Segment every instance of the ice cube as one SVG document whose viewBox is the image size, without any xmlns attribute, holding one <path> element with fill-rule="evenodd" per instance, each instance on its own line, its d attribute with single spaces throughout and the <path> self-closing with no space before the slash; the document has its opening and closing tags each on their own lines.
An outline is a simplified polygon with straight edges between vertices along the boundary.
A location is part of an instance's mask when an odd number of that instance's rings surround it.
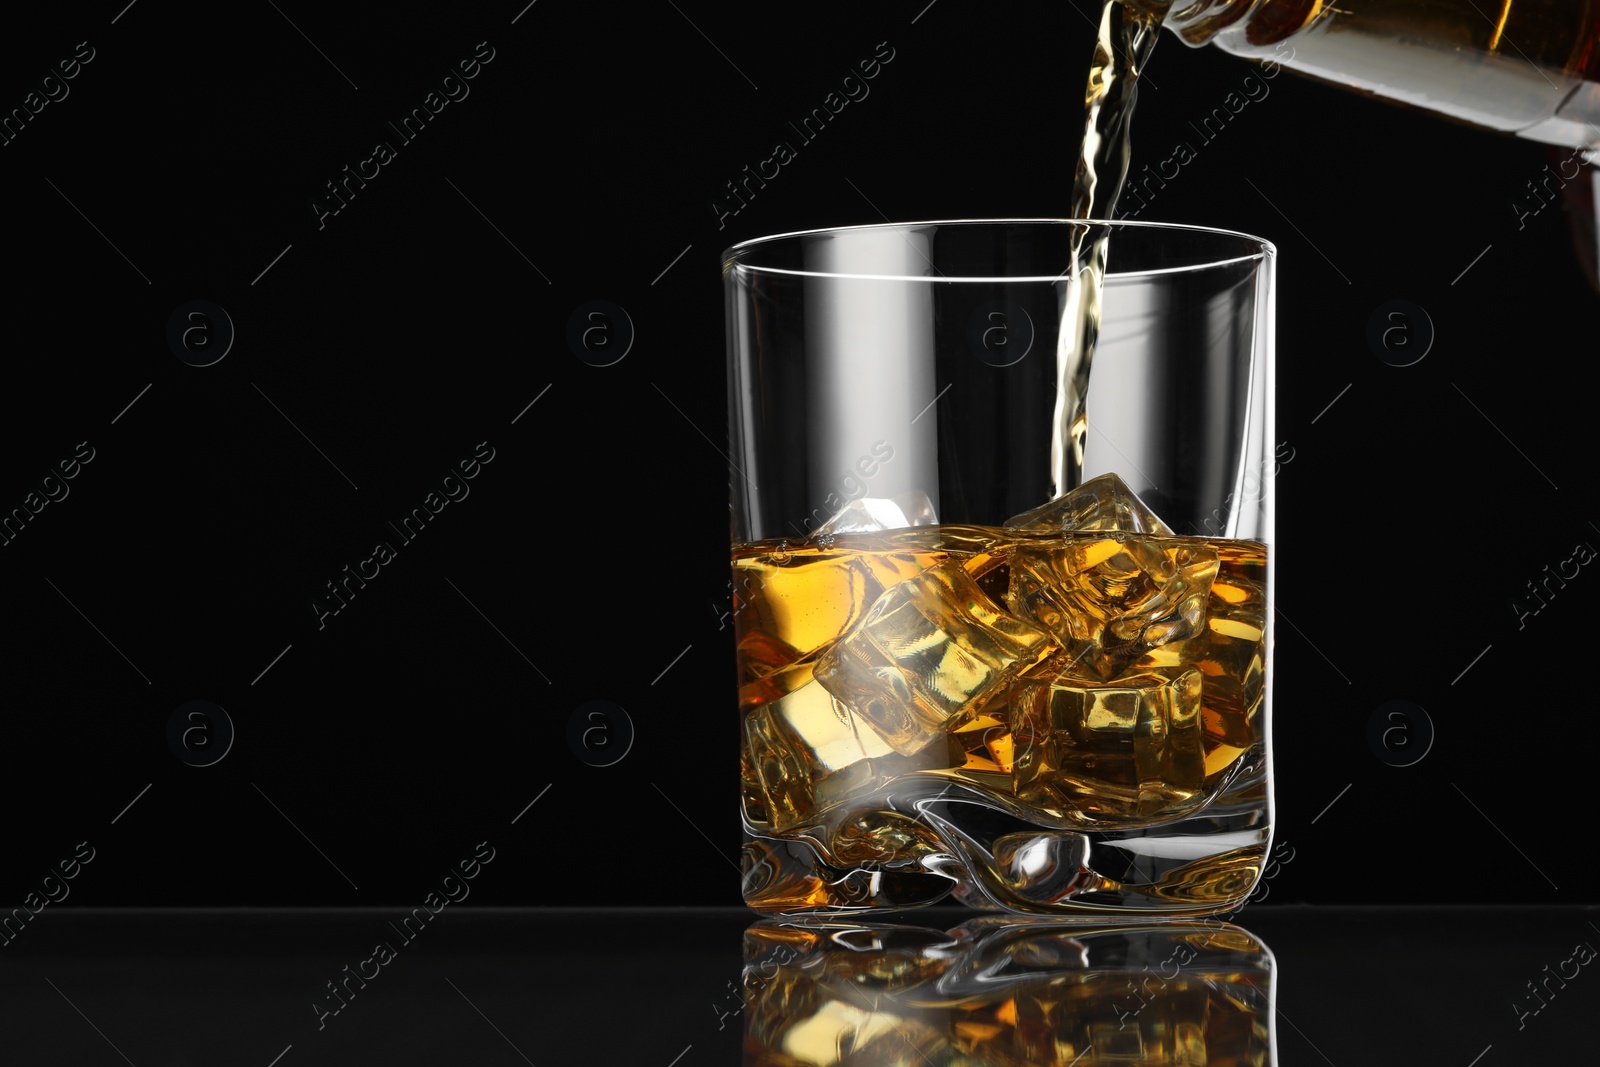
<svg viewBox="0 0 1600 1067">
<path fill-rule="evenodd" d="M 933 504 L 928 495 L 920 490 L 911 490 L 886 498 L 863 497 L 851 501 L 812 534 L 812 540 L 843 533 L 874 532 L 933 525 L 938 522 Z"/>
<path fill-rule="evenodd" d="M 895 751 L 908 755 L 919 750 L 941 733 L 952 715 L 975 709 L 1001 692 L 1016 674 L 1042 660 L 1058 647 L 1041 628 L 1009 614 L 987 596 L 957 560 L 947 560 L 897 584 L 871 606 L 855 629 L 821 656 L 815 668 L 815 680 L 874 728 Z"/>
<path fill-rule="evenodd" d="M 1123 532 L 1170 537 L 1173 533 L 1161 520 L 1115 473 L 1109 473 L 1090 480 L 1052 501 L 1010 519 L 1004 524 L 1006 529 L 1029 533 L 1057 534 L 1083 532 Z"/>
<path fill-rule="evenodd" d="M 739 635 L 738 649 L 742 683 L 751 682 L 814 651 L 848 631 L 882 591 L 864 566 L 850 553 L 784 547 L 769 554 L 741 559 L 736 562 L 736 586 L 740 591 L 735 620 Z"/>
<path fill-rule="evenodd" d="M 1205 770 L 1201 724 L 1202 675 L 1198 669 L 1184 667 L 1151 669 L 1107 682 L 1051 672 L 1068 666 L 1063 655 L 1012 685 L 1010 703 L 1017 746 L 1013 783 L 1019 799 L 1093 823 L 1172 817 L 1193 809 L 1202 801 Z"/>
<path fill-rule="evenodd" d="M 1002 700 L 991 700 L 981 711 L 965 713 L 952 721 L 947 731 L 949 757 L 947 766 L 954 772 L 952 776 L 1007 794 L 1011 792 L 1012 767 L 1014 756 L 1014 743 L 1009 720 L 1009 712 Z"/>
<path fill-rule="evenodd" d="M 1105 681 L 1124 672 L 1152 648 L 1196 635 L 1203 622 L 1208 595 L 1221 561 L 1216 550 L 1198 539 L 1165 538 L 1158 541 L 1131 534 L 1110 533 L 1102 538 L 1076 537 L 1061 543 L 1020 542 L 1012 553 L 1008 605 L 1015 613 L 1044 627 L 1089 672 Z"/>
<path fill-rule="evenodd" d="M 960 751 L 961 758 L 956 765 L 964 761 L 970 766 L 978 763 L 986 770 L 996 770 L 1010 774 L 1014 746 L 1006 708 L 991 705 L 981 713 L 969 713 L 948 731 L 953 753 Z"/>
<path fill-rule="evenodd" d="M 1225 572 L 1213 582 L 1204 623 L 1192 638 L 1150 650 L 1136 664 L 1134 669 L 1183 665 L 1198 668 L 1204 676 L 1202 698 L 1202 727 L 1208 745 L 1208 766 L 1213 771 L 1261 740 L 1259 714 L 1264 695 L 1266 592 L 1258 582 Z"/>
<path fill-rule="evenodd" d="M 778 548 L 734 561 L 737 596 L 734 616 L 741 685 L 747 686 L 810 657 L 842 636 L 864 616 L 866 609 L 892 585 L 950 556 L 935 536 L 928 536 L 925 544 L 908 544 L 889 538 L 851 545 L 849 551 L 812 545 Z M 757 685 L 752 693 L 767 692 Z"/>
<path fill-rule="evenodd" d="M 745 710 L 776 701 L 810 682 L 813 677 L 814 659 L 807 659 L 778 669 L 741 685 L 738 690 L 739 708 Z"/>
<path fill-rule="evenodd" d="M 759 794 L 746 800 L 747 815 L 765 814 L 764 820 L 773 831 L 783 832 L 813 821 L 828 806 L 873 789 L 880 773 L 873 765 L 874 758 L 892 755 L 893 750 L 816 682 L 810 682 L 774 701 L 746 713 L 744 721 L 744 752 L 750 768 L 746 789 L 753 789 Z"/>
<path fill-rule="evenodd" d="M 1213 584 L 1203 635 L 1203 645 L 1195 659 L 1195 665 L 1204 675 L 1203 726 L 1208 737 L 1237 748 L 1247 748 L 1261 739 L 1258 718 L 1263 699 L 1265 658 L 1266 596 L 1263 587 L 1247 579 L 1230 576 Z M 1201 645 L 1200 638 L 1190 644 Z"/>
</svg>

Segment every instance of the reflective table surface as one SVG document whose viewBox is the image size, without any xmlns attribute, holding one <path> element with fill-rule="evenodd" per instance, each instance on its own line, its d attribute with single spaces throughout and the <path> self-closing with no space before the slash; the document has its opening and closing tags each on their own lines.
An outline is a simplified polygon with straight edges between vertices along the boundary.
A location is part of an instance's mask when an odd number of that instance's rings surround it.
<svg viewBox="0 0 1600 1067">
<path fill-rule="evenodd" d="M 1142 926 L 999 920 L 952 908 L 819 924 L 761 919 L 742 909 L 602 911 L 442 908 L 322 911 L 209 910 L 119 911 L 44 907 L 24 924 L 6 920 L 0 938 L 0 1062 L 149 1065 L 398 1063 L 721 1065 L 994 1064 L 1190 1064 L 1477 1065 L 1600 1062 L 1589 1024 L 1600 1008 L 1600 908 L 1535 909 L 1254 907 L 1231 923 L 1208 921 Z"/>
</svg>

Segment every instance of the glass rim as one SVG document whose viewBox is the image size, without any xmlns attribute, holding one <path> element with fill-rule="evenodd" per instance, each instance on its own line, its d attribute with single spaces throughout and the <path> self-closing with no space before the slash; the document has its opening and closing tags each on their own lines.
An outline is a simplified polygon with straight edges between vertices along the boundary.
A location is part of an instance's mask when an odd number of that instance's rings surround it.
<svg viewBox="0 0 1600 1067">
<path fill-rule="evenodd" d="M 1274 261 L 1278 250 L 1270 240 L 1240 231 L 1191 224 L 1136 220 L 1075 219 L 1039 217 L 937 219 L 874 223 L 808 229 L 761 236 L 736 243 L 723 250 L 720 258 L 724 271 L 732 269 L 804 277 L 894 281 L 996 283 L 1060 282 L 1065 274 L 988 276 L 968 275 L 905 275 L 827 271 L 812 271 L 750 263 L 743 256 L 756 249 L 799 238 L 868 230 L 893 231 L 917 227 L 1030 225 L 1035 226 L 1081 225 L 1140 230 L 1182 231 L 1236 239 L 1253 246 L 1255 250 L 1242 255 L 1204 260 L 1190 265 L 1126 271 L 1107 270 L 1106 280 L 1197 272 L 1253 260 Z"/>
</svg>

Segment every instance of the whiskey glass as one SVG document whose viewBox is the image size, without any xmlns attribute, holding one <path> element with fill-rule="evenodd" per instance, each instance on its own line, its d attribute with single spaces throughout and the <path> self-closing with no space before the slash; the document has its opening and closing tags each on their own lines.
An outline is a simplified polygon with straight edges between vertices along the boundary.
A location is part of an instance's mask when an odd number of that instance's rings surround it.
<svg viewBox="0 0 1600 1067">
<path fill-rule="evenodd" d="M 1168 224 L 1054 220 L 959 220 L 838 228 L 780 235 L 737 244 L 723 254 L 729 372 L 731 528 L 745 902 L 759 912 L 797 915 L 895 910 L 952 900 L 979 910 L 1100 918 L 1205 915 L 1237 910 L 1260 876 L 1272 833 L 1270 736 L 1273 477 L 1281 461 L 1273 430 L 1273 246 L 1247 234 Z"/>
</svg>

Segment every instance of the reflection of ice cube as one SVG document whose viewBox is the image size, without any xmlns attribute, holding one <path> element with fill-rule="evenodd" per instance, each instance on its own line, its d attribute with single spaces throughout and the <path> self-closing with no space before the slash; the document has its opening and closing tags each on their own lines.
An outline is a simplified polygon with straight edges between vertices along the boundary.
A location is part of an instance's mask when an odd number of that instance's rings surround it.
<svg viewBox="0 0 1600 1067">
<path fill-rule="evenodd" d="M 904 1050 L 908 1045 L 926 1057 L 925 1051 L 949 1046 L 938 1033 L 915 1018 L 874 1008 L 869 999 L 866 1007 L 840 999 L 820 999 L 807 1017 L 793 1023 L 784 1035 L 780 1053 L 784 1062 L 791 1064 L 833 1064 L 841 1061 L 832 1058 L 827 1050 L 838 1048 L 848 1049 L 851 1061 L 863 1063 L 888 1063 L 902 1060 Z"/>
<path fill-rule="evenodd" d="M 760 791 L 746 806 L 747 811 L 764 813 L 772 830 L 781 832 L 806 824 L 829 805 L 871 789 L 878 778 L 871 760 L 893 753 L 881 738 L 838 703 L 819 685 L 813 681 L 772 702 L 747 713 L 744 722 L 745 744 L 752 780 L 745 784 Z"/>
<path fill-rule="evenodd" d="M 887 498 L 864 497 L 850 501 L 812 535 L 813 540 L 826 536 L 845 533 L 874 532 L 932 525 L 938 522 L 932 500 L 921 490 L 912 490 Z"/>
<path fill-rule="evenodd" d="M 1010 519 L 1005 524 L 1006 529 L 1029 533 L 1121 532 L 1168 536 L 1173 533 L 1151 509 L 1113 472 L 1092 479 L 1054 500 Z"/>
<path fill-rule="evenodd" d="M 1202 674 L 1188 667 L 1154 669 L 1103 683 L 1065 674 L 1053 677 L 1049 668 L 1066 665 L 1053 660 L 1031 676 L 1019 679 L 1011 689 L 1011 712 L 1018 745 L 1013 777 L 1018 798 L 1048 808 L 1075 812 L 1088 823 L 1176 816 L 1200 804 L 1205 773 L 1201 719 Z"/>
<path fill-rule="evenodd" d="M 1061 544 L 1019 544 L 1012 555 L 1008 603 L 1014 612 L 1045 627 L 1091 673 L 1105 680 L 1120 674 L 1153 648 L 1197 634 L 1203 623 L 1208 595 L 1221 560 L 1215 549 L 1196 539 L 1154 541 L 1124 533 L 1112 533 L 1101 539 L 1074 539 Z"/>
<path fill-rule="evenodd" d="M 1010 615 L 988 598 L 957 560 L 934 566 L 894 586 L 873 604 L 856 628 L 819 658 L 814 674 L 819 683 L 866 721 L 899 753 L 915 753 L 943 730 L 947 719 L 961 711 L 976 708 L 1003 689 L 1013 676 L 1058 649 L 1047 634 L 1029 622 Z"/>
</svg>

